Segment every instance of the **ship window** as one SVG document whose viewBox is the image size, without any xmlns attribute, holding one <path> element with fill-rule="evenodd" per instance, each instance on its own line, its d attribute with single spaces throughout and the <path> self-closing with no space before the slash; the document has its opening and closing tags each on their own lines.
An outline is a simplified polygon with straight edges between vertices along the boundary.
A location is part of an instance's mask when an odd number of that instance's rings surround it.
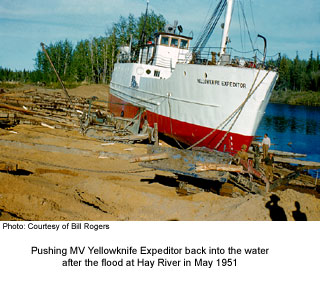
<svg viewBox="0 0 320 288">
<path fill-rule="evenodd" d="M 168 46 L 169 44 L 169 37 L 162 36 L 161 39 L 161 45 L 165 45 Z"/>
<path fill-rule="evenodd" d="M 178 47 L 179 41 L 180 40 L 176 38 L 172 38 L 171 41 L 171 45 L 169 46 L 174 47 Z"/>
<path fill-rule="evenodd" d="M 188 47 L 188 40 L 185 40 L 181 39 L 180 42 L 180 49 L 187 49 Z"/>
<path fill-rule="evenodd" d="M 152 72 L 151 71 L 150 69 L 147 69 L 146 72 L 148 75 Z"/>
<path fill-rule="evenodd" d="M 157 77 L 161 76 L 160 75 L 160 71 L 156 70 L 154 72 L 154 76 Z"/>
</svg>

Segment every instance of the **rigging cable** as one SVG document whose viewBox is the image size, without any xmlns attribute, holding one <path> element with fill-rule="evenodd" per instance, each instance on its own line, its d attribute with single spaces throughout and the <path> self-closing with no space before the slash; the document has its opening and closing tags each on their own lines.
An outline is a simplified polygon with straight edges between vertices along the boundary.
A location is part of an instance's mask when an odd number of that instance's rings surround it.
<svg viewBox="0 0 320 288">
<path fill-rule="evenodd" d="M 251 36 L 247 22 L 244 10 L 243 4 L 244 3 L 240 2 L 240 6 L 242 11 L 243 16 L 245 25 L 246 26 L 249 38 L 252 48 L 254 51 L 254 46 Z"/>
<path fill-rule="evenodd" d="M 239 35 L 240 33 L 240 40 L 242 49 L 244 52 L 244 42 L 242 36 L 242 29 L 243 31 L 242 26 L 240 12 L 240 6 L 239 2 L 237 2 L 238 6 L 237 4 L 238 10 L 238 16 L 240 31 Z"/>
<path fill-rule="evenodd" d="M 252 20 L 255 34 L 259 34 L 256 32 L 256 24 L 255 23 L 253 10 L 252 5 L 252 0 L 250 0 L 250 7 Z"/>
<path fill-rule="evenodd" d="M 194 53 L 198 51 L 201 51 L 204 46 L 206 46 L 207 42 L 212 34 L 221 16 L 221 15 L 225 8 L 227 4 L 227 0 L 220 0 L 220 1 L 217 6 L 208 22 L 204 27 L 203 31 L 198 39 L 192 52 Z"/>
</svg>

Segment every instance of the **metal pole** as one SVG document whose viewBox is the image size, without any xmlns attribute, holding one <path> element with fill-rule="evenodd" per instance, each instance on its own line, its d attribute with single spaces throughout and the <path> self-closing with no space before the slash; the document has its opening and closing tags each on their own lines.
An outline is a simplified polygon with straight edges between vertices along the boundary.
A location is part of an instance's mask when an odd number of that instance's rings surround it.
<svg viewBox="0 0 320 288">
<path fill-rule="evenodd" d="M 50 57 L 47 52 L 45 48 L 45 45 L 42 41 L 40 44 L 42 47 L 42 49 L 50 63 L 50 64 L 54 71 L 62 87 L 64 92 L 68 98 L 71 103 L 71 99 L 61 79 L 52 62 Z"/>
<path fill-rule="evenodd" d="M 40 44 L 42 47 L 42 49 L 49 61 L 51 66 L 53 69 L 62 87 L 64 92 L 68 99 L 74 111 L 76 111 L 74 104 L 72 102 L 71 98 L 66 89 L 61 79 L 52 62 L 50 57 L 47 52 L 45 48 L 45 45 L 42 41 Z M 82 132 L 83 134 L 84 132 L 83 124 L 81 120 L 80 113 L 77 112 L 76 114 L 79 121 L 80 128 Z"/>
</svg>

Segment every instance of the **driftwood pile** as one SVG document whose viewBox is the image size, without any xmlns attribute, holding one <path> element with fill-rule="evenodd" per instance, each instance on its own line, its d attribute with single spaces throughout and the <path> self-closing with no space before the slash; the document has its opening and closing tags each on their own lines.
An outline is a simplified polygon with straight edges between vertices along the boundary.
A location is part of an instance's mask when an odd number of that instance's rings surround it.
<svg viewBox="0 0 320 288">
<path fill-rule="evenodd" d="M 14 126 L 20 123 L 23 124 L 40 125 L 53 129 L 77 130 L 83 134 L 101 141 L 110 142 L 139 142 L 147 139 L 152 138 L 150 134 L 154 130 L 146 130 L 139 134 L 140 120 L 140 116 L 135 119 L 129 119 L 121 117 L 114 117 L 108 110 L 108 102 L 100 100 L 95 96 L 89 97 L 77 97 L 54 91 L 51 93 L 39 91 L 36 89 L 32 89 L 16 92 L 0 93 L 0 128 L 5 128 Z M 105 132 L 112 132 L 111 136 L 107 136 Z"/>
<path fill-rule="evenodd" d="M 47 125 L 47 127 L 69 129 L 67 130 L 80 129 L 80 120 L 84 112 L 88 110 L 89 103 L 87 98 L 70 96 L 70 100 L 65 97 L 62 92 L 54 92 L 50 93 L 37 91 L 37 89 L 31 89 L 22 91 L 5 93 L 0 93 L 0 125 L 5 126 L 14 125 L 18 123 L 24 124 Z M 97 110 L 106 110 L 106 106 L 104 105 L 93 103 L 92 105 L 92 109 Z"/>
</svg>

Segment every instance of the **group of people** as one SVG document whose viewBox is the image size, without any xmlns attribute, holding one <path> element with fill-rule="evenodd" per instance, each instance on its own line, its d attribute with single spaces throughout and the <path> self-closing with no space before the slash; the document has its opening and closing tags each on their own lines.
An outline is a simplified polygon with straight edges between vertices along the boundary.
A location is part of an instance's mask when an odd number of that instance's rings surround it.
<svg viewBox="0 0 320 288">
<path fill-rule="evenodd" d="M 273 154 L 268 152 L 271 145 L 271 141 L 267 134 L 265 134 L 263 140 L 261 144 L 263 153 L 263 156 L 261 162 L 265 163 L 264 164 L 264 169 L 265 175 L 269 182 L 273 182 L 273 173 L 274 161 Z M 236 161 L 239 165 L 241 160 L 247 162 L 248 158 L 247 147 L 247 145 L 243 144 L 240 151 L 236 154 Z M 257 169 L 259 169 L 259 165 L 260 157 L 259 146 L 255 152 L 255 158 L 254 162 L 256 170 Z"/>
</svg>

